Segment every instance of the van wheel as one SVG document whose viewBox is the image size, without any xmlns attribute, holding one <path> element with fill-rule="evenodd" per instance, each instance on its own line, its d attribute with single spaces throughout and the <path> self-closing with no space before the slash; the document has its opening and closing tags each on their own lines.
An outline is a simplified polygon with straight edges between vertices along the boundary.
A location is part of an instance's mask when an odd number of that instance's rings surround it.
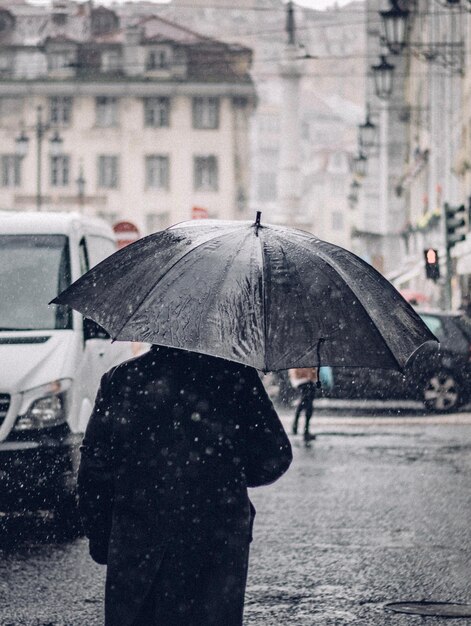
<svg viewBox="0 0 471 626">
<path fill-rule="evenodd" d="M 77 498 L 75 494 L 63 494 L 59 499 L 53 510 L 54 518 L 54 523 L 55 533 L 58 538 L 70 539 L 74 539 L 84 535 L 83 529 L 79 513 Z"/>
<path fill-rule="evenodd" d="M 422 400 L 427 411 L 438 413 L 446 413 L 455 411 L 464 403 L 464 390 L 461 382 L 451 370 L 440 370 L 440 371 L 428 374 L 423 380 L 421 390 Z"/>
</svg>

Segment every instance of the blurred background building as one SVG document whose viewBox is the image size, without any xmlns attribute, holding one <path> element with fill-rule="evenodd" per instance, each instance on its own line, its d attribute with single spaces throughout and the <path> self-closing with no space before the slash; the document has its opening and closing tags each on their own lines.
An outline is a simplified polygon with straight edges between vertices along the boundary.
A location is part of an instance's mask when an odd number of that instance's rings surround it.
<svg viewBox="0 0 471 626">
<path fill-rule="evenodd" d="M 46 6 L 15 3 L 3 5 L 0 11 L 0 209 L 79 210 L 100 215 L 111 221 L 130 218 L 145 233 L 193 217 L 245 218 L 250 185 L 249 120 L 255 104 L 255 92 L 250 73 L 252 54 L 249 48 L 210 39 L 161 17 L 123 14 L 103 6 L 65 1 Z"/>
<path fill-rule="evenodd" d="M 364 70 L 366 33 L 364 2 L 353 1 L 341 7 L 332 2 L 332 7 L 321 11 L 292 4 L 292 23 L 288 23 L 290 3 L 279 0 L 245 0 L 242 4 L 224 0 L 191 2 L 175 0 L 159 7 L 159 14 L 185 25 L 198 24 L 199 29 L 207 35 L 249 47 L 253 50 L 253 65 L 251 73 L 257 90 L 258 104 L 252 119 L 251 142 L 251 190 L 249 204 L 253 211 L 261 209 L 267 221 L 291 224 L 313 232 L 320 237 L 348 248 L 352 246 L 351 231 L 357 218 L 348 201 L 350 175 L 348 164 L 356 145 L 356 128 L 363 115 L 366 76 Z M 287 146 L 285 128 L 292 128 L 296 117 L 298 141 L 291 134 L 291 145 Z M 134 3 L 133 10 L 148 11 L 149 3 Z M 285 90 L 287 62 L 292 75 L 290 86 Z M 289 199 L 294 190 L 286 188 L 295 179 L 297 200 Z M 287 176 L 296 161 L 299 171 L 293 176 Z M 292 93 L 297 73 L 297 97 Z"/>
<path fill-rule="evenodd" d="M 355 251 L 400 287 L 420 294 L 424 302 L 446 308 L 460 306 L 471 298 L 471 238 L 468 234 L 471 203 L 471 117 L 470 54 L 471 0 L 357 0 L 321 11 L 278 0 L 248 0 L 235 4 L 227 0 L 115 2 L 104 6 L 88 1 L 56 0 L 50 4 L 30 4 L 21 0 L 7 0 L 0 6 L 0 210 L 78 210 L 103 216 L 111 222 L 130 220 L 145 234 L 184 219 L 207 217 L 246 219 L 261 209 L 264 220 L 298 226 Z"/>
<path fill-rule="evenodd" d="M 356 202 L 365 219 L 361 235 L 365 241 L 365 249 L 372 248 L 374 237 L 381 262 L 376 264 L 397 286 L 419 294 L 423 302 L 447 308 L 466 304 L 470 297 L 471 245 L 469 240 L 470 178 L 469 45 L 471 1 L 465 0 L 366 0 L 367 60 L 365 71 L 368 77 L 365 104 L 370 111 L 375 139 L 367 146 L 362 139 L 365 123 L 359 127 L 359 150 L 367 167 L 359 175 L 360 189 Z M 372 233 L 364 226 L 376 223 Z"/>
<path fill-rule="evenodd" d="M 317 11 L 294 6 L 292 63 L 299 75 L 299 108 L 294 112 L 284 101 L 281 72 L 288 45 L 287 6 L 278 0 L 249 0 L 236 4 L 221 0 L 193 3 L 175 0 L 167 4 L 145 2 L 98 4 L 56 0 L 53 4 L 33 5 L 19 1 L 2 3 L 0 22 L 0 131 L 2 170 L 0 209 L 80 210 L 101 215 L 113 222 L 119 219 L 133 220 L 144 233 L 180 220 L 196 217 L 244 218 L 261 209 L 265 221 L 285 221 L 285 212 L 281 201 L 287 185 L 280 185 L 283 115 L 299 126 L 299 145 L 296 150 L 299 173 L 298 190 L 299 202 L 292 223 L 349 248 L 354 214 L 348 204 L 349 158 L 355 143 L 356 124 L 361 120 L 364 97 L 363 46 L 363 2 L 352 2 L 346 8 Z"/>
</svg>

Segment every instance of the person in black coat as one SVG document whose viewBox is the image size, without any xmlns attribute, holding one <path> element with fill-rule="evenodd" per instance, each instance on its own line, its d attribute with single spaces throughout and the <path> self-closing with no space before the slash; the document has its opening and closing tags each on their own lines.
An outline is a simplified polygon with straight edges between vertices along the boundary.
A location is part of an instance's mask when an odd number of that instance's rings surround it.
<svg viewBox="0 0 471 626">
<path fill-rule="evenodd" d="M 105 600 L 105 626 L 241 626 L 252 528 L 255 511 L 248 497 L 247 488 L 273 483 L 288 469 L 292 459 L 290 443 L 255 369 L 217 358 L 174 349 L 154 346 L 148 353 L 119 365 L 103 376 L 93 412 L 83 440 L 78 486 L 80 510 L 92 557 L 96 562 L 107 565 Z"/>
</svg>

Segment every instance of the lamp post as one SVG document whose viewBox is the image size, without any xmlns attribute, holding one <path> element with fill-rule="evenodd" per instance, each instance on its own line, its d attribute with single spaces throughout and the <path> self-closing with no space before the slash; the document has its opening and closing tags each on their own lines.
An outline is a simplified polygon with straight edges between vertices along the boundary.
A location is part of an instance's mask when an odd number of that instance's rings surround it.
<svg viewBox="0 0 471 626">
<path fill-rule="evenodd" d="M 380 119 L 379 156 L 379 208 L 383 227 L 388 231 L 389 185 L 389 117 L 388 102 L 392 94 L 394 66 L 388 62 L 385 55 L 380 55 L 380 62 L 372 67 L 376 96 L 381 100 Z"/>
<path fill-rule="evenodd" d="M 79 208 L 81 214 L 83 212 L 83 208 L 85 196 L 85 189 L 86 181 L 84 177 L 83 170 L 83 164 L 84 163 L 80 162 L 78 179 L 77 177 L 76 181 L 78 194 Z"/>
<path fill-rule="evenodd" d="M 33 128 L 36 139 L 36 207 L 37 211 L 41 211 L 42 205 L 42 143 L 46 133 L 50 128 L 50 124 L 43 122 L 42 110 L 42 106 L 38 105 L 36 109 L 36 122 Z M 29 145 L 29 138 L 23 129 L 15 141 L 16 145 L 16 152 L 18 156 L 22 157 L 26 156 Z M 63 140 L 57 131 L 55 131 L 49 141 L 50 147 L 50 154 L 53 156 L 59 156 L 62 151 Z"/>
</svg>

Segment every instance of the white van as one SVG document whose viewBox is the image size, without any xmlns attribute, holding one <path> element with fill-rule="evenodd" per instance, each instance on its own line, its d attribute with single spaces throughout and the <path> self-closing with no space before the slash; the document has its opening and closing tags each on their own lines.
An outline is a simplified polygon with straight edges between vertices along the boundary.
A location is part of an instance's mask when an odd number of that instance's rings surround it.
<svg viewBox="0 0 471 626">
<path fill-rule="evenodd" d="M 103 373 L 115 364 L 132 356 L 131 343 L 113 343 L 98 325 L 66 307 L 49 305 L 49 301 L 85 272 L 117 249 L 113 231 L 104 221 L 70 213 L 32 213 L 0 212 L 0 510 L 54 509 L 58 517 L 66 514 L 75 498 L 75 485 L 79 454 L 78 447 L 91 412 L 99 382 Z"/>
</svg>

